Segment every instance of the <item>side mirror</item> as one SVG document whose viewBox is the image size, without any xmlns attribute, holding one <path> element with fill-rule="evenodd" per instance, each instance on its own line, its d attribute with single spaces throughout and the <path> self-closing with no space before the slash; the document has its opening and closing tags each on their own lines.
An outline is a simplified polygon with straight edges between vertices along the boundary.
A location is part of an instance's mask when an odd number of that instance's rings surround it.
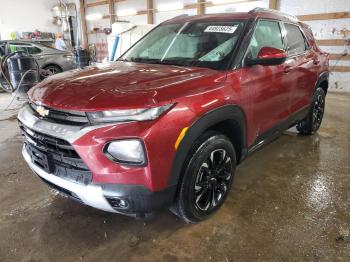
<svg viewBox="0 0 350 262">
<path fill-rule="evenodd" d="M 287 55 L 285 51 L 277 48 L 269 47 L 262 47 L 259 52 L 256 59 L 248 59 L 247 62 L 248 65 L 279 65 L 285 62 Z"/>
</svg>

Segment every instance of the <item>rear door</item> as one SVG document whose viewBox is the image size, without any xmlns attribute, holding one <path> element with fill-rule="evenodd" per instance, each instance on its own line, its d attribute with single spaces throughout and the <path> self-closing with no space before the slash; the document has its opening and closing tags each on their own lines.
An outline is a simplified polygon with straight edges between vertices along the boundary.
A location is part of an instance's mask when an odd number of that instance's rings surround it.
<svg viewBox="0 0 350 262">
<path fill-rule="evenodd" d="M 299 25 L 284 23 L 287 46 L 288 57 L 287 61 L 286 74 L 289 75 L 291 91 L 291 95 L 290 99 L 291 105 L 291 114 L 296 113 L 310 104 L 310 100 L 312 96 L 312 92 L 317 80 L 317 74 L 315 74 L 314 67 L 317 66 L 317 60 L 312 50 L 310 49 L 305 37 L 300 28 Z"/>
<path fill-rule="evenodd" d="M 249 90 L 250 102 L 250 119 L 252 119 L 249 133 L 256 138 L 262 135 L 270 129 L 275 127 L 289 116 L 290 96 L 290 88 L 286 79 L 285 68 L 285 64 L 267 66 L 261 65 L 247 66 L 242 69 L 241 89 Z M 282 35 L 282 25 L 279 21 L 269 20 L 259 20 L 257 24 L 247 51 L 246 57 L 253 59 L 257 58 L 258 53 L 262 47 L 272 47 L 285 50 L 285 46 Z"/>
</svg>

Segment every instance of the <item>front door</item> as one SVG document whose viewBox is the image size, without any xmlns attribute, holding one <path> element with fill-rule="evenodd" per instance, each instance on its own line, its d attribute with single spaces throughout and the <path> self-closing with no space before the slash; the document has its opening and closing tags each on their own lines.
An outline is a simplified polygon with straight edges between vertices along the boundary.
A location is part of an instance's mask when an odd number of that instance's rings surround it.
<svg viewBox="0 0 350 262">
<path fill-rule="evenodd" d="M 253 125 L 249 133 L 253 141 L 257 138 L 283 121 L 287 119 L 290 113 L 290 93 L 291 91 L 288 80 L 288 74 L 285 74 L 289 64 L 285 63 L 280 65 L 262 65 L 246 66 L 242 71 L 241 88 L 247 89 L 250 95 L 250 115 Z M 262 47 L 271 47 L 285 50 L 285 47 L 282 35 L 281 25 L 279 21 L 267 20 L 259 20 L 257 24 L 249 46 L 247 52 L 246 56 L 252 59 L 256 59 L 259 52 Z"/>
</svg>

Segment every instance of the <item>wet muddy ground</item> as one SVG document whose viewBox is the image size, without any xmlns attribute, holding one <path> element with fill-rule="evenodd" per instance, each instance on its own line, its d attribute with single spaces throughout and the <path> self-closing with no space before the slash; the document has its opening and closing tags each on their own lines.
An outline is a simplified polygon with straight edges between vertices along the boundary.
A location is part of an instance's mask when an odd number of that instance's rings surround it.
<svg viewBox="0 0 350 262">
<path fill-rule="evenodd" d="M 196 225 L 187 225 L 166 210 L 158 213 L 148 220 L 139 220 L 119 215 L 106 213 L 79 204 L 55 194 L 34 176 L 24 162 L 20 154 L 21 144 L 15 121 L 0 121 L 1 136 L 0 141 L 0 261 L 178 261 L 329 261 L 350 261 L 350 95 L 331 95 L 327 99 L 326 115 L 320 132 L 312 137 L 297 136 L 295 132 L 290 131 L 249 158 L 238 168 L 233 189 L 227 201 L 218 213 L 208 220 Z"/>
</svg>

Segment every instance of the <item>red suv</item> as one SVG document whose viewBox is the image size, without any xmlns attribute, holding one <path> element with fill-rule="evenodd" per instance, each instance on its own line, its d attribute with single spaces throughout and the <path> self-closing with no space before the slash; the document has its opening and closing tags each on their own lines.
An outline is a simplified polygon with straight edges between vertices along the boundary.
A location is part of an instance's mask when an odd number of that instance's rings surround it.
<svg viewBox="0 0 350 262">
<path fill-rule="evenodd" d="M 328 85 L 329 57 L 318 48 L 310 28 L 292 16 L 266 9 L 255 9 L 247 13 L 238 13 L 197 16 L 180 16 L 162 23 L 135 44 L 116 62 L 63 73 L 46 79 L 29 91 L 29 103 L 18 113 L 19 124 L 25 139 L 23 155 L 31 169 L 49 186 L 82 203 L 102 210 L 141 217 L 159 208 L 168 207 L 187 222 L 198 222 L 208 217 L 222 205 L 230 191 L 236 166 L 255 150 L 295 124 L 302 135 L 310 135 L 316 132 L 321 125 Z"/>
</svg>

